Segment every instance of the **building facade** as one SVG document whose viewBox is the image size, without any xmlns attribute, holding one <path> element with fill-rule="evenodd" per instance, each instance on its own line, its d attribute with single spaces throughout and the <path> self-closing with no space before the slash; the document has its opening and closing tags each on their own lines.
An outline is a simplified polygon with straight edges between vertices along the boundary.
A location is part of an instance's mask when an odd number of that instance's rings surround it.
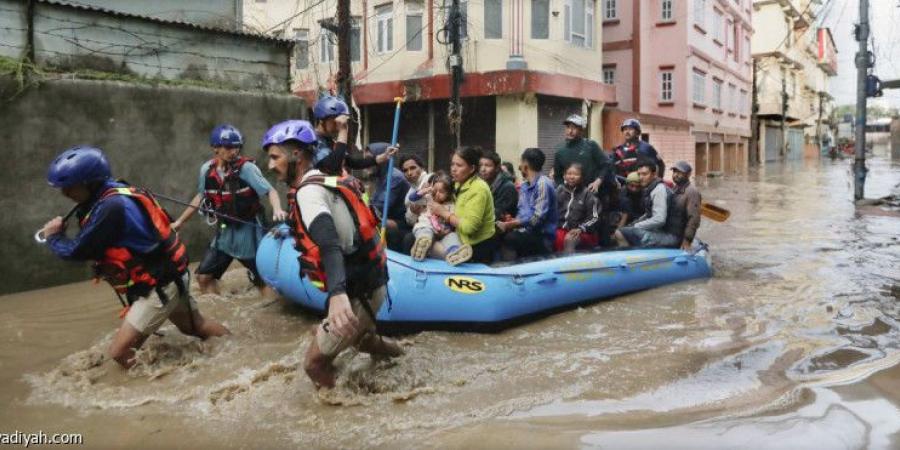
<svg viewBox="0 0 900 450">
<path fill-rule="evenodd" d="M 598 2 L 590 0 L 469 0 L 460 2 L 464 16 L 462 54 L 465 81 L 462 87 L 462 144 L 496 149 L 504 160 L 517 161 L 522 149 L 540 146 L 547 154 L 546 171 L 552 166 L 553 149 L 563 140 L 561 121 L 574 112 L 590 115 L 589 135 L 599 140 L 602 107 L 615 99 L 614 87 L 601 83 L 603 57 Z M 390 140 L 394 97 L 405 97 L 399 139 L 403 152 L 418 152 L 433 168 L 448 168 L 450 153 L 455 146 L 447 119 L 450 84 L 446 19 L 450 2 L 432 0 L 352 1 L 351 55 L 353 75 L 353 99 L 361 114 L 361 142 Z M 306 9 L 292 9 L 263 2 L 245 2 L 245 20 L 258 28 L 296 40 L 293 68 L 294 92 L 311 102 L 323 92 L 336 90 L 334 78 L 338 70 L 336 36 L 320 26 L 321 21 L 335 17 L 337 0 L 327 0 Z"/>
<path fill-rule="evenodd" d="M 753 33 L 750 0 L 603 0 L 601 7 L 603 30 L 603 82 L 615 85 L 617 101 L 614 105 L 621 116 L 634 116 L 642 119 L 644 138 L 654 145 L 666 161 L 686 160 L 694 166 L 696 175 L 742 172 L 747 167 L 750 133 L 750 94 L 752 83 L 752 60 L 750 56 L 750 40 Z M 611 119 L 605 137 L 607 145 L 622 140 L 617 124 Z"/>
<path fill-rule="evenodd" d="M 833 108 L 833 99 L 828 92 L 830 77 L 837 75 L 836 51 L 830 30 L 815 26 L 820 3 L 810 0 L 755 0 L 753 6 L 757 33 L 753 36 L 752 45 L 755 71 L 757 116 L 753 123 L 758 136 L 757 157 L 759 162 L 770 162 L 819 156 L 822 139 L 834 142 L 830 118 Z"/>
</svg>

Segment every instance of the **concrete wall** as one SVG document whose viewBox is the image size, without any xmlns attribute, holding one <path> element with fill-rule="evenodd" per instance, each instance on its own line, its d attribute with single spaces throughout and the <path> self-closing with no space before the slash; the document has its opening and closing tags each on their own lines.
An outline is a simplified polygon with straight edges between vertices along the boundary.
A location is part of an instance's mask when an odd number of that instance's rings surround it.
<svg viewBox="0 0 900 450">
<path fill-rule="evenodd" d="M 78 0 L 79 4 L 131 14 L 148 16 L 165 20 L 187 22 L 205 26 L 217 27 L 227 29 L 240 29 L 242 21 L 242 0 L 155 0 L 151 2 L 144 0 Z"/>
<path fill-rule="evenodd" d="M 284 41 L 112 13 L 77 7 L 40 2 L 35 5 L 34 27 L 35 59 L 38 64 L 71 71 L 87 69 L 174 80 L 185 79 L 202 80 L 245 90 L 263 90 L 277 92 L 288 92 L 291 42 Z M 0 56 L 19 58 L 24 57 L 26 42 L 26 1 L 0 0 Z"/>
<path fill-rule="evenodd" d="M 211 156 L 208 145 L 208 133 L 216 123 L 231 122 L 243 132 L 247 143 L 244 153 L 266 164 L 258 144 L 268 126 L 287 118 L 304 118 L 304 103 L 294 96 L 251 94 L 192 88 L 154 87 L 95 81 L 55 81 L 43 83 L 8 101 L 18 87 L 14 80 L 0 77 L 0 144 L 4 150 L 7 168 L 0 184 L 0 208 L 6 212 L 0 219 L 0 233 L 6 237 L 0 243 L 0 281 L 0 293 L 43 287 L 88 278 L 86 265 L 62 262 L 32 240 L 33 233 L 52 217 L 66 213 L 73 204 L 45 182 L 46 166 L 61 150 L 79 144 L 92 144 L 103 148 L 108 154 L 115 176 L 180 199 L 189 199 L 195 194 L 199 166 Z M 197 261 L 213 232 L 196 217 L 182 233 L 191 251 L 192 261 Z M 165 204 L 173 215 L 181 214 L 182 206 Z M 69 223 L 70 232 L 78 229 L 74 223 Z"/>
</svg>

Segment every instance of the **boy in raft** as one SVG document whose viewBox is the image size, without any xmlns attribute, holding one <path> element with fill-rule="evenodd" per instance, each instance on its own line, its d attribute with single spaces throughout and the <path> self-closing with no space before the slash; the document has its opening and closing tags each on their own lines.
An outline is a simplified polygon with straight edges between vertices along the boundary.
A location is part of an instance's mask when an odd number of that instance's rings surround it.
<svg viewBox="0 0 900 450">
<path fill-rule="evenodd" d="M 123 322 L 109 348 L 109 356 L 126 369 L 134 364 L 135 350 L 168 319 L 174 323 L 182 333 L 203 339 L 230 334 L 223 325 L 202 316 L 189 293 L 190 275 L 185 247 L 170 224 L 170 218 L 149 192 L 123 183 L 112 181 L 110 167 L 102 150 L 93 147 L 77 146 L 62 152 L 50 165 L 47 175 L 48 183 L 77 204 L 80 232 L 72 239 L 66 238 L 64 220 L 59 216 L 46 223 L 42 230 L 51 251 L 62 259 L 77 261 L 94 260 L 96 276 L 109 282 L 122 300 L 128 304 Z"/>
<path fill-rule="evenodd" d="M 413 228 L 415 239 L 411 253 L 414 260 L 421 261 L 427 256 L 445 259 L 447 263 L 454 266 L 469 260 L 472 255 L 472 246 L 462 243 L 454 227 L 441 217 L 432 214 L 427 210 L 419 215 L 418 221 Z M 415 202 L 425 195 L 429 195 L 434 203 L 442 205 L 452 214 L 455 209 L 454 205 L 455 195 L 452 178 L 443 173 L 435 174 L 434 179 L 430 188 L 430 193 L 426 194 L 421 190 L 411 194 L 410 199 Z"/>
<path fill-rule="evenodd" d="M 327 176 L 317 168 L 328 155 L 329 149 L 317 146 L 316 133 L 307 121 L 289 120 L 270 127 L 261 143 L 269 158 L 268 168 L 289 186 L 290 215 L 293 222 L 291 230 L 299 256 L 301 274 L 329 295 L 326 304 L 327 316 L 319 326 L 305 356 L 304 369 L 317 388 L 335 386 L 336 372 L 333 362 L 340 352 L 352 346 L 363 352 L 397 357 L 404 352 L 397 344 L 376 334 L 375 316 L 386 296 L 387 271 L 385 251 L 380 238 L 378 224 L 371 210 L 363 201 L 358 181 L 348 176 L 343 177 Z M 346 145 L 338 139 L 337 147 Z M 341 135 L 346 139 L 346 127 Z"/>
</svg>

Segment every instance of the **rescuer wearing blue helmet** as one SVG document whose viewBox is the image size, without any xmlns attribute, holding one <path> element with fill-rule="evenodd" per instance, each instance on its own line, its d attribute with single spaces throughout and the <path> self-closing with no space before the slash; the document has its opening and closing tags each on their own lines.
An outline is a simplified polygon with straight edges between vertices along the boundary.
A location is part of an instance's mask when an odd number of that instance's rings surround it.
<svg viewBox="0 0 900 450">
<path fill-rule="evenodd" d="M 331 152 L 326 159 L 319 164 L 319 168 L 325 173 L 339 175 L 345 167 L 354 170 L 360 170 L 383 164 L 398 151 L 398 147 L 390 147 L 388 151 L 378 156 L 367 155 L 361 156 L 352 155 L 349 146 L 349 128 L 350 112 L 347 104 L 339 97 L 327 95 L 320 98 L 313 107 L 313 115 L 315 122 L 315 132 L 317 136 L 317 145 Z"/>
<path fill-rule="evenodd" d="M 230 334 L 224 326 L 201 315 L 189 292 L 190 277 L 186 250 L 175 229 L 171 227 L 169 216 L 148 191 L 112 179 L 109 163 L 101 149 L 89 146 L 76 146 L 64 151 L 51 162 L 46 176 L 49 184 L 75 203 L 80 229 L 74 239 L 66 236 L 64 219 L 58 216 L 46 223 L 41 231 L 50 250 L 60 258 L 73 261 L 94 261 L 93 266 L 96 276 L 110 283 L 126 308 L 123 322 L 109 346 L 109 356 L 126 369 L 134 364 L 135 350 L 168 319 L 182 332 L 202 339 Z"/>
<path fill-rule="evenodd" d="M 378 220 L 363 199 L 359 182 L 350 176 L 332 176 L 321 170 L 329 160 L 330 150 L 319 146 L 317 136 L 308 121 L 290 120 L 275 125 L 265 135 L 261 143 L 269 158 L 268 169 L 289 186 L 288 198 L 291 220 L 291 235 L 298 253 L 299 264 L 298 283 L 302 276 L 327 295 L 325 320 L 316 328 L 315 337 L 309 346 L 304 361 L 304 369 L 316 387 L 334 388 L 337 370 L 333 363 L 338 354 L 351 345 L 363 352 L 397 357 L 404 352 L 397 344 L 376 334 L 375 316 L 386 297 L 387 270 L 385 250 L 380 237 Z"/>
<path fill-rule="evenodd" d="M 264 177 L 252 159 L 240 154 L 245 141 L 239 130 L 231 124 L 220 124 L 211 131 L 209 142 L 214 157 L 200 167 L 197 192 L 190 205 L 172 225 L 178 230 L 197 211 L 202 202 L 205 207 L 225 216 L 217 218 L 216 233 L 196 271 L 198 283 L 202 293 L 219 293 L 218 281 L 234 259 L 238 259 L 249 271 L 250 279 L 260 290 L 268 295 L 272 294 L 258 274 L 255 262 L 256 250 L 263 236 L 263 216 L 264 210 L 259 197 L 267 197 L 273 211 L 272 217 L 274 221 L 284 221 L 288 214 L 282 209 L 278 193 Z"/>
</svg>

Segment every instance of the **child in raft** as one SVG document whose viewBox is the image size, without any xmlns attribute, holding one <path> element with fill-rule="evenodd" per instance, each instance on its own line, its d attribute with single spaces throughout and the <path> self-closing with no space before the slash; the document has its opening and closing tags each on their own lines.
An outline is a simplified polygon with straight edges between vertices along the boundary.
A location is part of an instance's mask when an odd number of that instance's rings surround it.
<svg viewBox="0 0 900 450">
<path fill-rule="evenodd" d="M 421 261 L 427 256 L 438 259 L 443 258 L 449 264 L 454 266 L 469 260 L 472 256 L 472 249 L 470 245 L 462 243 L 454 228 L 443 219 L 426 210 L 422 213 L 413 228 L 415 239 L 411 252 L 412 258 L 417 261 Z M 440 204 L 452 212 L 454 208 L 455 197 L 452 178 L 443 173 L 437 173 L 432 178 L 430 186 L 410 195 L 411 202 L 420 201 L 422 197 L 428 198 L 435 203 Z"/>
<path fill-rule="evenodd" d="M 599 220 L 601 206 L 594 193 L 589 190 L 583 183 L 583 166 L 579 163 L 573 163 L 566 168 L 563 179 L 564 182 L 557 187 L 557 205 L 559 213 L 559 226 L 556 233 L 554 245 L 554 251 L 566 254 L 573 253 L 576 249 L 587 250 L 595 248 L 600 242 L 595 230 Z"/>
</svg>

